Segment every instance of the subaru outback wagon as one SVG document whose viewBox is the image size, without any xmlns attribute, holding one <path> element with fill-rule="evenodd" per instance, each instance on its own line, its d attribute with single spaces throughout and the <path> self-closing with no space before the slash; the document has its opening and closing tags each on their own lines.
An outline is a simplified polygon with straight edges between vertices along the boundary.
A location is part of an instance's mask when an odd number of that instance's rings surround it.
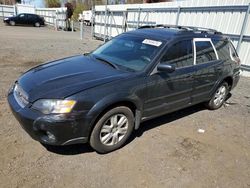
<svg viewBox="0 0 250 188">
<path fill-rule="evenodd" d="M 228 94 L 236 85 L 239 79 L 240 67 L 240 60 L 229 38 L 215 30 L 191 27 L 163 26 L 157 26 L 148 26 L 129 32 L 120 35 L 107 42 L 89 54 L 74 56 L 40 65 L 24 73 L 13 85 L 8 94 L 8 101 L 14 115 L 28 134 L 34 139 L 44 144 L 55 145 L 65 145 L 88 142 L 98 153 L 106 153 L 117 149 L 124 145 L 133 131 L 139 128 L 140 122 L 199 103 L 205 103 L 208 108 L 213 110 L 221 107 Z"/>
</svg>

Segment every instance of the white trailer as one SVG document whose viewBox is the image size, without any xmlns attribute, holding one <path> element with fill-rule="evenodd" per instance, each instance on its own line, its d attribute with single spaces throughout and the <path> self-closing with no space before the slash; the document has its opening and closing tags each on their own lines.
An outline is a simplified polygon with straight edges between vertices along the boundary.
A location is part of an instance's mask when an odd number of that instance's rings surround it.
<svg viewBox="0 0 250 188">
<path fill-rule="evenodd" d="M 88 11 L 83 11 L 82 14 L 79 15 L 79 21 L 81 21 L 86 25 L 91 25 L 92 19 L 92 11 L 90 10 L 86 10 Z"/>
</svg>

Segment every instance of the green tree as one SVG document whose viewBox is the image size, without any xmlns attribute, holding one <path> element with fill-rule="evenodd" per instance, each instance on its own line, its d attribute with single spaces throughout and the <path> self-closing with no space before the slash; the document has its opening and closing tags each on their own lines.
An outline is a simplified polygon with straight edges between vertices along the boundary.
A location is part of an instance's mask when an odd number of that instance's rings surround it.
<svg viewBox="0 0 250 188">
<path fill-rule="evenodd" d="M 61 5 L 60 0 L 45 0 L 46 6 L 46 7 L 50 8 L 61 7 Z"/>
<path fill-rule="evenodd" d="M 77 3 L 73 13 L 73 17 L 72 15 L 73 19 L 73 20 L 77 21 L 79 16 L 79 14 L 81 14 L 83 10 L 87 10 L 87 8 L 84 4 L 80 3 Z"/>
</svg>

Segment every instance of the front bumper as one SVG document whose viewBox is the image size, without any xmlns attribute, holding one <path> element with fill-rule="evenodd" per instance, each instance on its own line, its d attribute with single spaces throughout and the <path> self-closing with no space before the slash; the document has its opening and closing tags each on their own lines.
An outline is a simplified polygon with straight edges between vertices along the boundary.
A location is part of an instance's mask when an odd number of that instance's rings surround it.
<svg viewBox="0 0 250 188">
<path fill-rule="evenodd" d="M 88 142 L 88 137 L 90 129 L 90 124 L 91 118 L 86 116 L 87 112 L 73 113 L 67 114 L 45 115 L 41 113 L 30 108 L 30 104 L 23 108 L 18 104 L 12 92 L 8 96 L 8 100 L 11 110 L 15 117 L 19 122 L 24 130 L 34 139 L 42 143 L 52 145 L 67 145 L 79 143 L 84 143 Z"/>
</svg>

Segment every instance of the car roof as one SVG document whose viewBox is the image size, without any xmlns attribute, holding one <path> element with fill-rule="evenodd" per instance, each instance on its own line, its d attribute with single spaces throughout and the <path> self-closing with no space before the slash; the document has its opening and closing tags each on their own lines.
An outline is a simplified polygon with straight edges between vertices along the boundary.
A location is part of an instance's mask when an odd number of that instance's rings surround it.
<svg viewBox="0 0 250 188">
<path fill-rule="evenodd" d="M 32 15 L 39 16 L 37 14 L 29 13 L 19 13 L 22 14 L 28 15 Z"/>
<path fill-rule="evenodd" d="M 187 37 L 194 38 L 203 38 L 203 37 L 215 39 L 227 39 L 227 37 L 222 34 L 222 33 L 212 29 L 194 27 L 180 26 L 170 26 L 166 25 L 162 26 L 144 26 L 136 30 L 131 31 L 126 33 L 130 34 L 139 35 L 143 35 L 144 37 L 153 38 L 158 40 L 165 41 L 173 40 L 179 38 L 189 38 Z"/>
</svg>

